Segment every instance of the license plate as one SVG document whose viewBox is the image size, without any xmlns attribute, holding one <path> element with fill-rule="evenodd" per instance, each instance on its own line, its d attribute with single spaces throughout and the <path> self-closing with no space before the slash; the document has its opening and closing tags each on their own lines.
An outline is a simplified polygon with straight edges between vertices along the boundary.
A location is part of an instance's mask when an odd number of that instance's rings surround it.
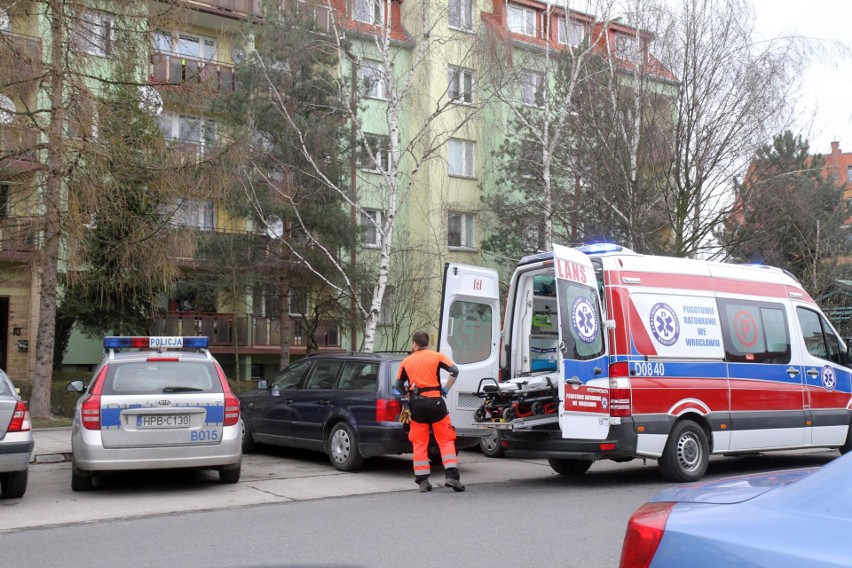
<svg viewBox="0 0 852 568">
<path fill-rule="evenodd" d="M 175 428 L 184 428 L 189 427 L 190 423 L 189 415 L 150 415 L 146 416 L 141 416 L 137 417 L 137 428 L 142 429 Z"/>
</svg>

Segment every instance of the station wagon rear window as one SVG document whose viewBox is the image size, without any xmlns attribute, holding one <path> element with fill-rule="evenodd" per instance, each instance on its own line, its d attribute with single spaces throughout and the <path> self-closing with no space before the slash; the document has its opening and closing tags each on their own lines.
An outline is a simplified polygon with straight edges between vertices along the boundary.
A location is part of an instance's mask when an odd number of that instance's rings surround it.
<svg viewBox="0 0 852 568">
<path fill-rule="evenodd" d="M 217 393 L 222 392 L 222 387 L 214 365 L 210 363 L 171 361 L 158 362 L 152 361 L 128 361 L 112 363 L 108 365 L 102 393 L 108 395 L 194 392 Z"/>
</svg>

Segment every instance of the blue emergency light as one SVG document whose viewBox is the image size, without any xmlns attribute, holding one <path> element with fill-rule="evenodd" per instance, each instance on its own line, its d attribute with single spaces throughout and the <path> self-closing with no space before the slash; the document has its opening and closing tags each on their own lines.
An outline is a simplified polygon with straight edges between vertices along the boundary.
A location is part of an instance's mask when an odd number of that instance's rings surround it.
<svg viewBox="0 0 852 568">
<path fill-rule="evenodd" d="M 110 336 L 103 339 L 103 345 L 105 349 L 138 348 L 146 349 L 181 348 L 185 348 L 204 349 L 208 348 L 209 340 L 208 336 Z"/>
<path fill-rule="evenodd" d="M 578 250 L 588 255 L 595 254 L 601 254 L 611 252 L 619 252 L 624 249 L 619 245 L 611 243 L 597 243 L 579 247 Z"/>
</svg>

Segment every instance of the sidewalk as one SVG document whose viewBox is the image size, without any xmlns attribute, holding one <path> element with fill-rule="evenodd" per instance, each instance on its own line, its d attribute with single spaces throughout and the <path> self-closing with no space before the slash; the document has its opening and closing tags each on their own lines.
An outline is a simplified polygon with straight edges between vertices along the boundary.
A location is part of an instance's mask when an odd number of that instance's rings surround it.
<svg viewBox="0 0 852 568">
<path fill-rule="evenodd" d="M 35 445 L 31 458 L 30 463 L 59 463 L 71 460 L 71 427 L 62 427 L 59 428 L 33 429 L 33 436 Z"/>
</svg>

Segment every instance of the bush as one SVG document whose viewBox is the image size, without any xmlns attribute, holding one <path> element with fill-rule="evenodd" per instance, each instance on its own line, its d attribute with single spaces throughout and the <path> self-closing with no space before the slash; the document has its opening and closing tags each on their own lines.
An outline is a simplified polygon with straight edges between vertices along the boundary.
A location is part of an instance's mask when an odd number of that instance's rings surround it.
<svg viewBox="0 0 852 568">
<path fill-rule="evenodd" d="M 53 371 L 51 390 L 51 413 L 56 416 L 70 419 L 73 418 L 76 403 L 80 394 L 66 391 L 66 385 L 74 380 L 81 379 L 87 382 L 91 377 L 91 373 L 87 372 L 71 372 Z M 30 401 L 32 392 L 32 383 L 28 380 L 17 380 L 14 385 L 19 388 L 20 396 L 26 401 Z"/>
</svg>

